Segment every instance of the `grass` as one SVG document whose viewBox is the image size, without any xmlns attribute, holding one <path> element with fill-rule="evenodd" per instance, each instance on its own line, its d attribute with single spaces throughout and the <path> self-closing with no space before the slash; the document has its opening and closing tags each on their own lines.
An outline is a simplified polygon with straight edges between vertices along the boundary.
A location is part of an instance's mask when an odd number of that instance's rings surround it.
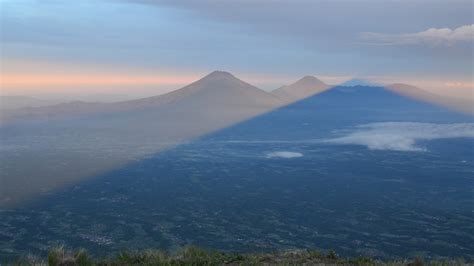
<svg viewBox="0 0 474 266">
<path fill-rule="evenodd" d="M 102 265 L 106 266 L 133 265 L 167 265 L 171 266 L 192 265 L 198 266 L 225 265 L 395 265 L 405 265 L 414 266 L 431 265 L 435 266 L 450 265 L 472 265 L 460 260 L 445 260 L 425 261 L 419 257 L 412 260 L 400 261 L 385 261 L 377 260 L 367 257 L 343 258 L 339 257 L 334 251 L 325 252 L 300 250 L 270 253 L 230 253 L 214 251 L 208 251 L 194 246 L 190 246 L 173 255 L 160 250 L 124 251 L 117 254 L 112 257 L 104 258 L 95 258 L 89 255 L 86 250 L 82 249 L 74 252 L 68 252 L 62 247 L 52 248 L 49 252 L 46 260 L 31 256 L 26 256 L 14 264 L 20 265 L 83 266 Z"/>
</svg>

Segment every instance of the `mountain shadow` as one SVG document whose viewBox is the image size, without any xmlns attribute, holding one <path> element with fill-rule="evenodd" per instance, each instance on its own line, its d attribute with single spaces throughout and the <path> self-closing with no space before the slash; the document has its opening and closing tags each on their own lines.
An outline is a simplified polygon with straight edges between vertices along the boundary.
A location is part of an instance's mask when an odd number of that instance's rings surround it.
<svg viewBox="0 0 474 266">
<path fill-rule="evenodd" d="M 427 257 L 460 257 L 473 261 L 474 254 L 470 248 L 473 239 L 470 229 L 474 221 L 472 206 L 474 142 L 469 135 L 474 118 L 402 96 L 381 87 L 341 86 L 210 134 L 193 141 L 156 154 L 75 185 L 13 210 L 0 213 L 4 243 L 0 256 L 8 257 L 26 250 L 42 253 L 42 247 L 61 243 L 69 247 L 85 247 L 99 255 L 124 249 L 160 248 L 171 250 L 190 244 L 227 251 L 257 252 L 299 248 L 333 250 L 344 256 L 367 255 L 383 258 L 411 257 L 420 253 Z M 423 150 L 395 150 L 389 145 L 374 150 L 369 144 L 327 142 L 355 134 L 358 141 L 363 133 L 366 140 L 401 141 L 394 136 L 401 136 L 424 148 Z M 468 130 L 466 135 L 452 136 L 444 132 L 452 128 Z M 283 156 L 290 153 L 300 156 Z"/>
</svg>

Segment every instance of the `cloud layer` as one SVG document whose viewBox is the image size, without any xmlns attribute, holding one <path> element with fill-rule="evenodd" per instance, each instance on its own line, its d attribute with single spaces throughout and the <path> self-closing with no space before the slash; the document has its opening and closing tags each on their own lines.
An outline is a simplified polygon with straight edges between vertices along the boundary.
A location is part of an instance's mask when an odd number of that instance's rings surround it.
<svg viewBox="0 0 474 266">
<path fill-rule="evenodd" d="M 326 140 L 325 143 L 342 144 L 363 145 L 372 150 L 416 151 L 427 151 L 423 147 L 417 146 L 416 142 L 422 140 L 429 140 L 453 138 L 474 138 L 474 123 L 435 124 L 431 123 L 401 122 L 385 122 L 381 123 L 374 123 L 357 126 L 354 130 L 347 132 L 344 136 Z"/>
<path fill-rule="evenodd" d="M 405 34 L 387 34 L 367 32 L 361 34 L 361 38 L 364 40 L 374 44 L 387 45 L 411 45 L 426 44 L 438 46 L 450 46 L 458 43 L 465 42 L 470 43 L 474 42 L 474 24 L 469 25 L 464 25 L 454 29 L 446 28 L 431 28 L 421 32 Z"/>
<path fill-rule="evenodd" d="M 296 158 L 301 157 L 304 155 L 301 153 L 296 152 L 282 151 L 276 151 L 278 152 L 274 152 L 268 153 L 266 157 L 269 158 Z"/>
</svg>

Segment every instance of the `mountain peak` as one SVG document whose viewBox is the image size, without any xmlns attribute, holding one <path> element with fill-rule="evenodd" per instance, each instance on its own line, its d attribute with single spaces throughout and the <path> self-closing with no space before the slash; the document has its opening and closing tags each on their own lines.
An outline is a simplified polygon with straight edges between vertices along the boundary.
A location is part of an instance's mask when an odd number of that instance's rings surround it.
<svg viewBox="0 0 474 266">
<path fill-rule="evenodd" d="M 203 76 L 202 80 L 217 79 L 237 79 L 234 75 L 228 72 L 224 71 L 217 70 L 210 73 L 204 77 Z"/>
<path fill-rule="evenodd" d="M 300 79 L 300 81 L 303 80 L 313 81 L 318 80 L 319 82 L 319 79 L 315 77 L 310 75 L 307 75 L 303 77 Z"/>
<path fill-rule="evenodd" d="M 281 104 L 281 101 L 275 96 L 237 78 L 231 73 L 223 71 L 214 71 L 200 79 L 182 88 L 163 95 L 151 97 L 146 100 L 147 104 L 151 104 L 177 102 L 188 102 L 193 106 L 201 105 L 207 108 L 224 105 L 228 107 L 231 105 L 236 106 L 252 106 L 256 108 L 264 108 L 273 107 Z"/>
<path fill-rule="evenodd" d="M 305 76 L 294 83 L 295 84 L 301 83 L 310 84 L 322 84 L 323 82 L 317 78 L 316 77 L 309 75 L 307 75 Z M 290 85 L 291 86 L 294 84 Z"/>
<path fill-rule="evenodd" d="M 201 89 L 207 89 L 216 87 L 225 88 L 247 86 L 251 86 L 251 85 L 241 80 L 230 73 L 225 71 L 213 71 L 200 79 L 191 84 L 190 83 L 191 87 L 198 87 Z"/>
<path fill-rule="evenodd" d="M 358 86 L 362 86 L 377 87 L 382 85 L 363 79 L 354 78 L 354 79 L 349 80 L 344 82 L 341 84 L 338 85 L 340 86 L 353 87 Z"/>
<path fill-rule="evenodd" d="M 300 79 L 294 83 L 280 88 L 272 92 L 275 95 L 287 102 L 291 102 L 305 98 L 311 96 L 327 89 L 329 86 L 317 78 L 316 77 L 307 75 Z"/>
</svg>

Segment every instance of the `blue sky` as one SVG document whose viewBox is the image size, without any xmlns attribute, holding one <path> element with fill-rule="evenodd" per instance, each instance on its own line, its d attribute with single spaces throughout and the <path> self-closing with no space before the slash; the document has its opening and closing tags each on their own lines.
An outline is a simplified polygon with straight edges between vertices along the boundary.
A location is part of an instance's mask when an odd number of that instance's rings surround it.
<svg viewBox="0 0 474 266">
<path fill-rule="evenodd" d="M 215 1 L 89 0 L 75 1 L 41 0 L 0 0 L 2 76 L 41 75 L 114 75 L 183 77 L 175 82 L 164 82 L 161 86 L 176 86 L 217 69 L 229 71 L 266 89 L 281 85 L 308 74 L 318 76 L 330 83 L 337 83 L 353 77 L 370 79 L 384 83 L 403 82 L 440 90 L 471 90 L 473 70 L 473 1 L 455 0 L 446 1 L 428 0 L 396 0 L 270 1 L 253 1 L 247 0 Z M 29 92 L 24 87 L 3 85 L 9 94 Z M 40 89 L 48 90 L 47 81 Z"/>
</svg>

